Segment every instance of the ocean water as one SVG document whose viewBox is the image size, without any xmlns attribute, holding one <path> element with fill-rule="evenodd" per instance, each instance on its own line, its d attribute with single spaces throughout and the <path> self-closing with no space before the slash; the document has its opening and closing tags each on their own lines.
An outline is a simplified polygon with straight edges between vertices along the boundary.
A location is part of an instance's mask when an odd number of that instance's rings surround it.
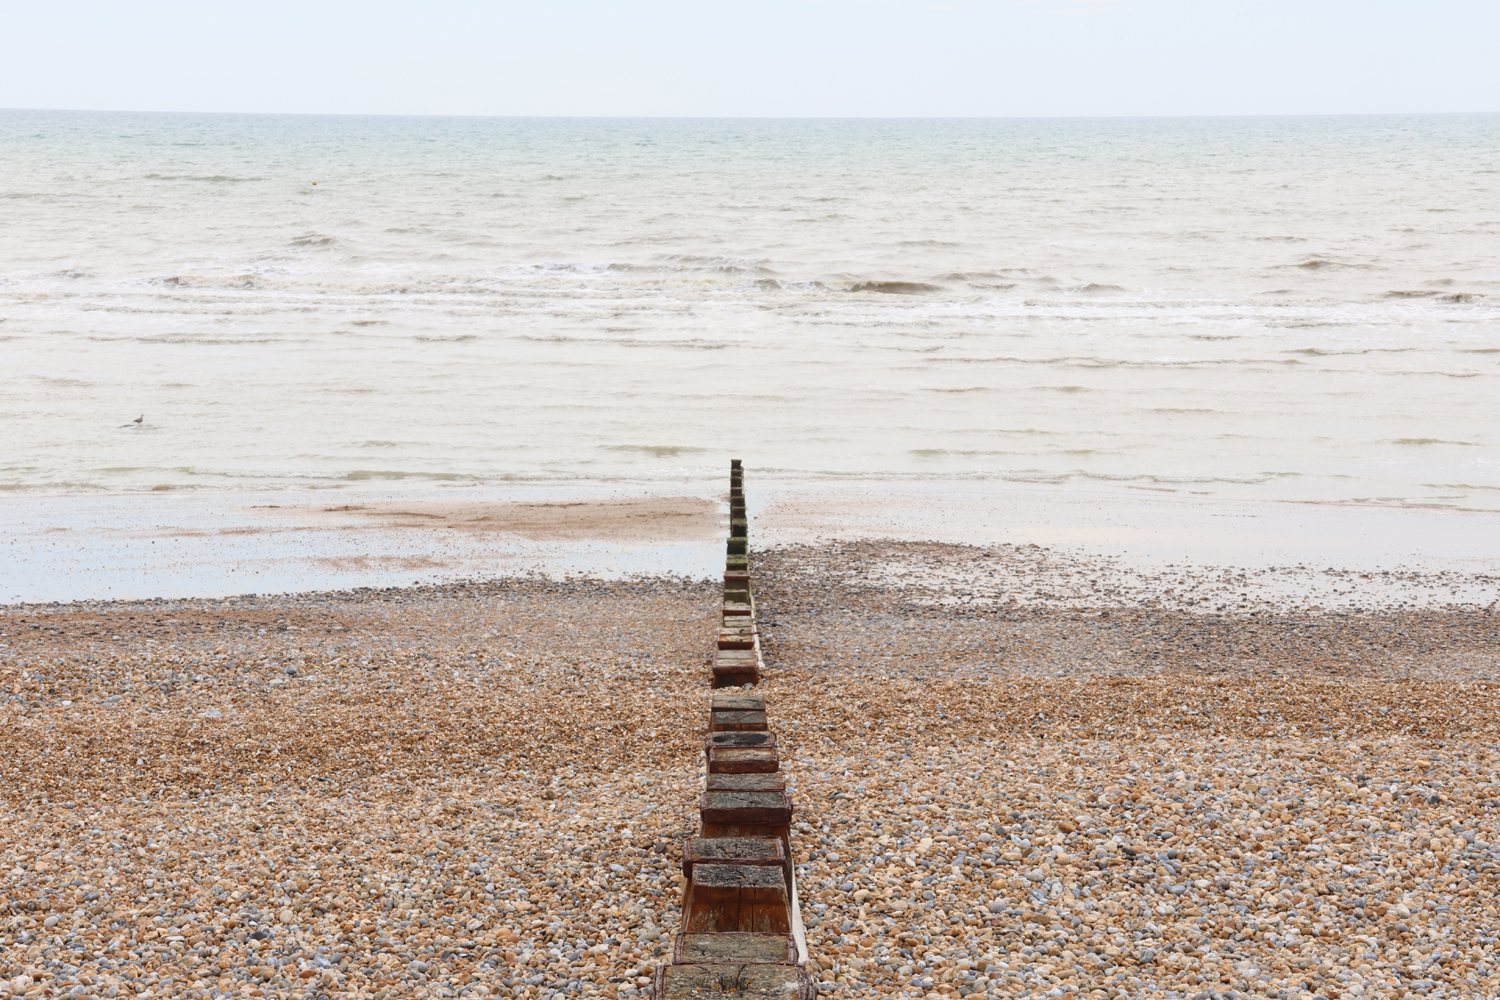
<svg viewBox="0 0 1500 1000">
<path fill-rule="evenodd" d="M 983 121 L 561 120 L 168 115 L 6 111 L 0 127 L 0 489 L 24 491 L 404 487 L 433 491 L 510 481 L 652 483 L 719 477 L 729 455 L 780 481 L 955 479 L 1211 496 L 1500 510 L 1500 116 Z"/>
</svg>

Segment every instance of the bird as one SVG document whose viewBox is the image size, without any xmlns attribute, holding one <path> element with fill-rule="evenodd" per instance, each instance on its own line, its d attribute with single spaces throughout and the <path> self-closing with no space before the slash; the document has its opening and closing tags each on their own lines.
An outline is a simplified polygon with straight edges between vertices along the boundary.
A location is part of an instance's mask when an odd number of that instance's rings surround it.
<svg viewBox="0 0 1500 1000">
<path fill-rule="evenodd" d="M 138 425 L 143 423 L 144 416 L 143 414 L 135 418 L 132 422 Z"/>
</svg>

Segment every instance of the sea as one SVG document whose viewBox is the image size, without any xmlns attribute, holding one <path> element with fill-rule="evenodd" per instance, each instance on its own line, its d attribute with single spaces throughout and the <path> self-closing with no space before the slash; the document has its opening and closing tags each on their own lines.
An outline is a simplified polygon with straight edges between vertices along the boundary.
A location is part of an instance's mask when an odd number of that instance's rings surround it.
<svg viewBox="0 0 1500 1000">
<path fill-rule="evenodd" d="M 22 494 L 390 488 L 429 492 L 511 483 L 655 485 L 720 478 L 730 456 L 776 482 L 943 482 L 1324 503 L 1500 510 L 1500 115 L 980 120 L 561 119 L 162 114 L 9 110 L 0 123 L 0 489 Z"/>
</svg>

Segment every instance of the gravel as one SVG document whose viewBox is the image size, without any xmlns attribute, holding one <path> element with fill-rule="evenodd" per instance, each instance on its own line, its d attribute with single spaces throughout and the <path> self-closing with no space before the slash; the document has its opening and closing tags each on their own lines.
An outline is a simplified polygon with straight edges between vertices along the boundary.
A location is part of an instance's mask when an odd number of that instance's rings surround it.
<svg viewBox="0 0 1500 1000">
<path fill-rule="evenodd" d="M 1500 991 L 1495 964 L 1499 733 L 1492 705 L 1497 623 L 1484 604 L 1331 611 L 1265 602 L 1232 614 L 1144 599 L 1021 603 L 971 592 L 962 600 L 931 567 L 1006 558 L 993 550 L 873 543 L 767 552 L 753 557 L 772 706 L 797 809 L 799 886 L 824 989 L 838 996 L 1335 996 L 1479 996 Z M 695 828 L 716 583 L 521 579 L 445 587 L 225 600 L 4 607 L 0 618 L 0 995 L 301 996 L 633 996 L 666 953 L 678 922 L 680 841 Z"/>
</svg>

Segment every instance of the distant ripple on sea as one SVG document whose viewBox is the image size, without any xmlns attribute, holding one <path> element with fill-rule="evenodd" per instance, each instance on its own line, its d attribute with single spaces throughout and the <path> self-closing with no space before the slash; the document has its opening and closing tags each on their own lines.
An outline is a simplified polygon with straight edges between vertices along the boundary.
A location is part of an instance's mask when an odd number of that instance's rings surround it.
<svg viewBox="0 0 1500 1000">
<path fill-rule="evenodd" d="M 1500 116 L 1030 121 L 738 121 L 349 118 L 0 112 L 0 411 L 0 488 L 117 490 L 520 480 L 655 481 L 703 475 L 731 452 L 782 479 L 962 477 L 1083 487 L 1500 510 Z"/>
</svg>

